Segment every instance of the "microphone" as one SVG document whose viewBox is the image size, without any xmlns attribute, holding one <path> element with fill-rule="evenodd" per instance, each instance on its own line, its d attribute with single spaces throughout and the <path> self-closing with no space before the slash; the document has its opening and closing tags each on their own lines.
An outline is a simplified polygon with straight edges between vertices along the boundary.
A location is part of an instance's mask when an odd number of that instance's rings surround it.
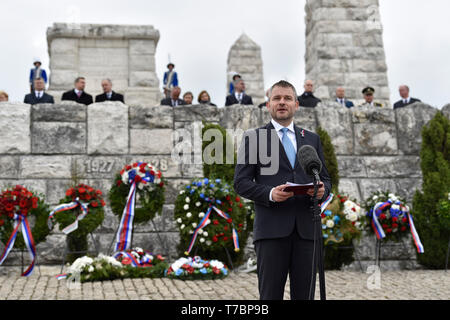
<svg viewBox="0 0 450 320">
<path fill-rule="evenodd" d="M 321 172 L 322 168 L 322 163 L 314 147 L 308 145 L 304 145 L 298 150 L 297 155 L 300 164 L 305 173 L 311 176 L 315 176 L 316 181 L 320 181 L 319 173 Z"/>
</svg>

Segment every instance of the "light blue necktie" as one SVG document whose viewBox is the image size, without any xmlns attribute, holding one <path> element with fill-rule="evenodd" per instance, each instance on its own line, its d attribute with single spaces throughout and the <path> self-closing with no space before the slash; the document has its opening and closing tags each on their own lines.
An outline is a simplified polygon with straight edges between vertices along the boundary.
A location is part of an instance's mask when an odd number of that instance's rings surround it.
<svg viewBox="0 0 450 320">
<path fill-rule="evenodd" d="M 294 168 L 295 164 L 296 156 L 296 152 L 294 147 L 292 143 L 287 134 L 287 133 L 289 129 L 287 128 L 282 128 L 281 130 L 283 134 L 282 139 L 282 143 L 288 158 L 291 164 L 292 168 Z"/>
</svg>

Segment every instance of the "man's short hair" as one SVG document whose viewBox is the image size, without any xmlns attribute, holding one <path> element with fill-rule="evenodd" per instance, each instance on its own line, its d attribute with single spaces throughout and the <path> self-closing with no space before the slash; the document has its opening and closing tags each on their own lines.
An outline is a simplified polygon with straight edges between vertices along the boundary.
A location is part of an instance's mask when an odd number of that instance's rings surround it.
<svg viewBox="0 0 450 320">
<path fill-rule="evenodd" d="M 185 92 L 183 96 L 184 97 L 187 95 L 192 95 L 190 96 L 194 97 L 192 92 L 188 91 L 189 92 Z"/>
<path fill-rule="evenodd" d="M 35 81 L 40 80 L 45 80 L 41 77 L 37 77 L 33 80 Z"/>
<path fill-rule="evenodd" d="M 243 82 L 245 81 L 239 76 L 240 77 L 235 80 L 234 81 L 234 85 L 235 87 L 238 83 Z"/>
<path fill-rule="evenodd" d="M 112 86 L 112 82 L 111 79 L 107 78 L 106 78 L 102 80 L 102 82 L 104 81 L 108 81 Z"/>
<path fill-rule="evenodd" d="M 289 88 L 291 88 L 292 89 L 294 94 L 294 98 L 297 98 L 297 92 L 295 88 L 292 84 L 287 81 L 283 80 L 281 80 L 276 83 L 270 88 L 269 99 L 271 98 L 273 89 L 276 87 Z"/>
<path fill-rule="evenodd" d="M 76 78 L 74 83 L 76 83 L 80 81 L 81 80 L 85 80 L 85 78 L 83 77 L 78 77 Z"/>
</svg>

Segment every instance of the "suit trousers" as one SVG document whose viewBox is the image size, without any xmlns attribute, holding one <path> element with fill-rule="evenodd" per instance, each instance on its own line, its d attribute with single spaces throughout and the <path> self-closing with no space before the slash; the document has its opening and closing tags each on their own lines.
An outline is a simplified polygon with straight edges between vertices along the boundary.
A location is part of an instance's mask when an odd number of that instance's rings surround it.
<svg viewBox="0 0 450 320">
<path fill-rule="evenodd" d="M 311 283 L 311 275 L 313 272 L 312 293 L 312 297 L 314 297 L 316 278 L 316 270 L 318 258 L 318 241 L 316 241 L 316 247 L 314 268 L 312 265 L 314 241 L 302 239 L 299 235 L 295 228 L 291 235 L 285 238 L 269 239 L 263 239 L 255 242 L 255 248 L 257 260 L 258 287 L 261 300 L 283 300 L 285 286 L 288 273 L 290 281 L 290 296 L 291 300 L 308 300 Z"/>
</svg>

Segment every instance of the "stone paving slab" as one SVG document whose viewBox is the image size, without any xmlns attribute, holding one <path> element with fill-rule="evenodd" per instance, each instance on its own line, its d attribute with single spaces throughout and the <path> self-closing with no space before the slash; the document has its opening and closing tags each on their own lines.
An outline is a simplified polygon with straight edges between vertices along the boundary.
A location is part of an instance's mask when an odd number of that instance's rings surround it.
<svg viewBox="0 0 450 320">
<path fill-rule="evenodd" d="M 175 280 L 163 278 L 159 279 L 129 279 L 79 284 L 69 286 L 67 280 L 57 280 L 55 276 L 60 272 L 60 266 L 42 266 L 35 269 L 34 274 L 28 278 L 20 277 L 20 268 L 14 267 L 0 267 L 0 300 L 15 300 L 19 299 L 30 300 L 162 300 L 255 300 L 259 298 L 257 287 L 257 277 L 255 273 L 244 273 L 232 272 L 227 278 L 220 280 L 190 281 Z M 450 300 L 450 272 L 427 270 L 378 272 L 367 273 L 344 271 L 326 271 L 327 297 L 330 300 Z M 289 280 L 285 292 L 284 299 L 289 299 Z M 317 281 L 316 286 L 316 299 L 319 299 L 319 289 Z"/>
</svg>

